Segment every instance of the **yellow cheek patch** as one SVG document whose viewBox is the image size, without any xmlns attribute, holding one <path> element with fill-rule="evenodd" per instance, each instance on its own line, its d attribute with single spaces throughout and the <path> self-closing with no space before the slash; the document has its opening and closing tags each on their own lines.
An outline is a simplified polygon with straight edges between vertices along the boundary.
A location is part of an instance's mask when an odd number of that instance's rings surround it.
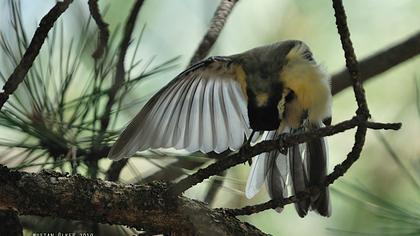
<svg viewBox="0 0 420 236">
<path fill-rule="evenodd" d="M 242 67 L 243 66 L 237 65 L 236 64 L 235 69 L 236 79 L 239 83 L 242 89 L 242 91 L 245 97 L 247 98 L 247 92 L 246 94 L 247 87 L 246 78 L 246 74 Z"/>
</svg>

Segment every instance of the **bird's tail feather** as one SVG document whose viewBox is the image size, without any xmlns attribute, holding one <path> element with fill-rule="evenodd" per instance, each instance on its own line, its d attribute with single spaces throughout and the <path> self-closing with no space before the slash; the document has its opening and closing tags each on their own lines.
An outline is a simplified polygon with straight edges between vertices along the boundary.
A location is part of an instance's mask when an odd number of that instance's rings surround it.
<svg viewBox="0 0 420 236">
<path fill-rule="evenodd" d="M 327 170 L 328 152 L 326 138 L 316 138 L 302 144 L 296 145 L 289 149 L 289 156 L 291 164 L 291 173 L 293 184 L 293 192 L 297 193 L 306 189 L 311 186 L 321 186 L 327 174 Z M 304 200 L 295 204 L 299 216 L 303 217 L 308 213 L 309 208 L 323 216 L 327 217 L 331 215 L 331 207 L 328 187 L 324 187 L 317 196 L 313 197 L 310 199 Z M 311 125 L 310 129 L 314 129 L 324 126 L 322 124 Z M 298 130 L 294 130 L 291 132 L 301 132 Z"/>
<path fill-rule="evenodd" d="M 250 172 L 247 183 L 246 190 L 246 194 L 247 198 L 252 198 L 260 189 L 264 182 L 266 183 L 267 190 L 269 194 L 272 199 L 276 198 L 280 198 L 287 197 L 288 194 L 287 187 L 289 163 L 286 155 L 282 154 L 278 150 L 274 150 L 274 151 L 263 153 L 253 158 Z M 271 140 L 276 139 L 280 136 L 278 131 L 268 131 L 262 136 L 262 140 Z M 280 207 L 275 210 L 279 212 L 284 208 Z"/>
<path fill-rule="evenodd" d="M 305 144 L 298 144 L 289 148 L 288 156 L 290 160 L 290 173 L 292 181 L 292 185 L 294 194 L 306 190 L 309 184 L 308 176 L 307 173 L 306 166 L 304 155 L 305 152 L 302 152 L 301 147 L 305 147 Z M 303 217 L 307 215 L 310 205 L 310 199 L 305 199 L 301 201 L 294 204 L 297 212 L 300 217 Z"/>
<path fill-rule="evenodd" d="M 253 158 L 250 174 L 249 173 L 246 189 L 246 194 L 247 198 L 252 198 L 260 189 L 265 181 L 268 193 L 272 199 L 289 197 L 288 185 L 291 185 L 291 195 L 305 190 L 310 186 L 322 184 L 327 173 L 327 163 L 328 153 L 326 140 L 322 138 L 319 139 L 314 139 L 306 143 L 295 145 L 289 148 L 287 156 L 276 150 L 261 154 Z M 330 216 L 331 210 L 328 188 L 323 188 L 319 195 L 296 203 L 295 207 L 299 216 L 303 217 L 307 215 L 309 209 L 313 210 L 324 216 Z M 262 137 L 263 140 L 269 140 L 278 139 L 281 133 L 277 131 L 271 131 L 265 133 Z M 291 130 L 287 128 L 283 132 L 297 133 L 302 131 L 302 129 Z M 317 128 L 324 125 L 320 124 L 312 127 Z M 283 209 L 279 207 L 275 210 L 279 212 Z"/>
<path fill-rule="evenodd" d="M 314 186 L 321 186 L 323 183 L 327 174 L 328 150 L 327 143 L 324 137 L 310 140 L 306 145 L 308 154 L 307 159 L 308 159 L 309 185 Z M 311 209 L 317 212 L 321 215 L 327 217 L 331 215 L 331 207 L 328 187 L 322 187 L 319 195 L 311 199 Z M 324 125 L 318 125 L 314 128 L 318 128 Z"/>
</svg>

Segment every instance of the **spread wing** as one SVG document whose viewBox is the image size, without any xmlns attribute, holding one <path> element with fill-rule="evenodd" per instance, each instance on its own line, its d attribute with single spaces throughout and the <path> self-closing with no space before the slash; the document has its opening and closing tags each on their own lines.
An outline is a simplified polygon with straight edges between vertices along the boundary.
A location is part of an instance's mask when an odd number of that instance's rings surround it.
<svg viewBox="0 0 420 236">
<path fill-rule="evenodd" d="M 153 96 L 122 133 L 110 151 L 109 158 L 116 160 L 133 155 L 137 151 L 146 150 L 150 148 L 168 148 L 185 149 L 191 152 L 200 151 L 206 153 L 212 151 L 219 153 L 228 149 L 238 150 L 244 142 L 244 138 L 249 136 L 251 132 L 248 119 L 246 98 L 243 92 L 240 81 L 235 71 L 235 66 L 228 57 L 213 57 L 195 64 L 179 75 L 170 83 Z"/>
</svg>

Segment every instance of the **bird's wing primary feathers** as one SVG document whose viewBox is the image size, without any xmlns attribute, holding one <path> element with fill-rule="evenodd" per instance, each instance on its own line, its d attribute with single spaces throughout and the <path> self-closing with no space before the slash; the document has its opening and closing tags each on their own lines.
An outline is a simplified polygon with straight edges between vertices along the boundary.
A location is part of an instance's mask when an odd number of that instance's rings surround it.
<svg viewBox="0 0 420 236">
<path fill-rule="evenodd" d="M 265 180 L 270 167 L 269 167 L 272 163 L 275 157 L 275 150 L 271 152 L 265 152 L 257 156 L 253 157 L 250 171 L 248 177 L 245 193 L 246 197 L 249 199 L 255 196 L 259 191 Z M 274 139 L 276 135 L 276 131 L 269 131 L 264 133 L 261 139 L 264 140 L 270 140 Z"/>
<path fill-rule="evenodd" d="M 277 150 L 266 152 L 254 157 L 248 179 L 245 193 L 247 198 L 251 198 L 258 193 L 263 183 L 266 183 L 268 193 L 272 199 L 287 197 L 288 193 L 287 187 L 289 180 L 289 161 L 286 155 L 283 154 Z M 265 132 L 261 139 L 265 140 L 273 140 L 278 139 L 280 134 L 289 132 L 289 128 L 285 128 L 282 132 L 277 131 L 271 131 Z M 279 212 L 284 208 L 280 207 L 275 210 Z"/>
<path fill-rule="evenodd" d="M 212 57 L 194 65 L 179 75 L 175 79 L 153 96 L 122 133 L 110 151 L 109 158 L 116 160 L 133 155 L 137 151 L 146 150 L 150 148 L 166 148 L 173 147 L 179 149 L 185 149 L 191 152 L 201 151 L 206 153 L 212 151 L 219 153 L 228 149 L 235 150 L 239 149 L 244 141 L 244 136 L 248 137 L 250 133 L 246 100 L 237 75 L 235 71 L 235 66 L 228 57 Z"/>
</svg>

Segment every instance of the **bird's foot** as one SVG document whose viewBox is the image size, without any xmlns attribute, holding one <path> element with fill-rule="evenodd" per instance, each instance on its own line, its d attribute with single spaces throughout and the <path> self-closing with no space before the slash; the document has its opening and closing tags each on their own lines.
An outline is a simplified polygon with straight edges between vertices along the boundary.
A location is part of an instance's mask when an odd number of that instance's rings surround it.
<svg viewBox="0 0 420 236">
<path fill-rule="evenodd" d="M 289 136 L 291 135 L 288 133 L 283 133 L 279 135 L 278 142 L 279 142 L 278 145 L 278 151 L 283 154 L 286 155 L 287 155 L 288 147 L 285 147 L 285 139 Z"/>
</svg>

